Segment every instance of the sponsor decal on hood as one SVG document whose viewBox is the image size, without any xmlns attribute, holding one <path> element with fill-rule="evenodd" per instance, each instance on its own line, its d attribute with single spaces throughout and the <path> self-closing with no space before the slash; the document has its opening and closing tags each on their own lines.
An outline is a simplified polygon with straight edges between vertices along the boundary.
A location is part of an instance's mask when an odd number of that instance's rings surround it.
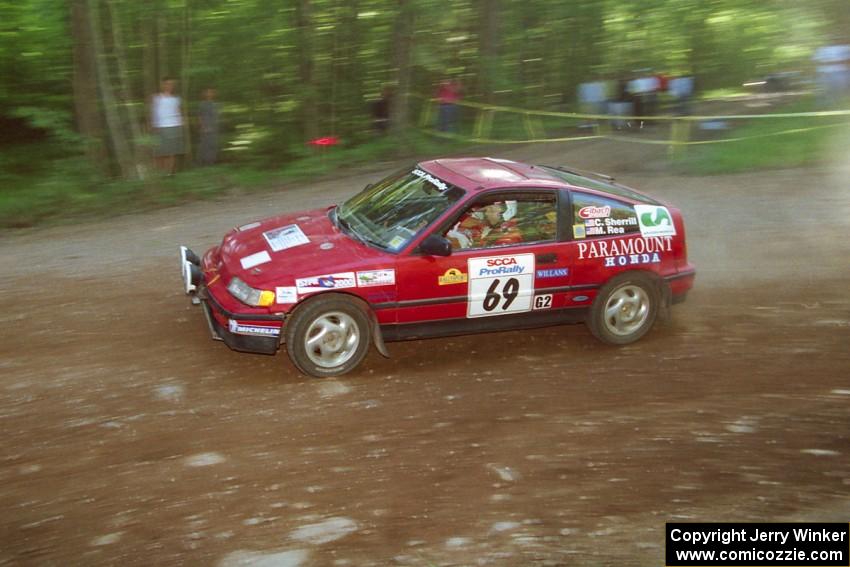
<svg viewBox="0 0 850 567">
<path fill-rule="evenodd" d="M 264 232 L 263 236 L 266 240 L 273 251 L 275 252 L 301 245 L 309 243 L 309 239 L 297 224 L 293 224 L 287 226 L 281 227 Z"/>
</svg>

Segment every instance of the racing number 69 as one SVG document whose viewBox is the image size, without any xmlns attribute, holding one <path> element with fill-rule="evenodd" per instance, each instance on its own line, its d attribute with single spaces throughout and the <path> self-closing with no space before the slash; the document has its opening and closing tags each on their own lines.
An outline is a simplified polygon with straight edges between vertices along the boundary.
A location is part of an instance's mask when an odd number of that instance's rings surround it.
<svg viewBox="0 0 850 567">
<path fill-rule="evenodd" d="M 482 306 L 485 311 L 490 312 L 496 309 L 504 297 L 505 301 L 501 308 L 503 310 L 507 310 L 517 297 L 519 292 L 520 285 L 518 279 L 514 278 L 507 279 L 499 294 L 499 286 L 502 280 L 497 278 L 491 284 L 488 289 Z"/>
</svg>

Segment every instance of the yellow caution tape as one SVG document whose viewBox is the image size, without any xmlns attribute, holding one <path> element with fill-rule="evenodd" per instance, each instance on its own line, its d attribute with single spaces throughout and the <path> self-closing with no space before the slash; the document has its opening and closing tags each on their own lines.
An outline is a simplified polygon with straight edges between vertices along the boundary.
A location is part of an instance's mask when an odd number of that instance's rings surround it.
<svg viewBox="0 0 850 567">
<path fill-rule="evenodd" d="M 850 124 L 845 122 L 740 137 L 693 141 L 688 140 L 692 122 L 753 119 L 850 116 L 850 110 L 745 115 L 691 116 L 634 116 L 587 114 L 533 110 L 465 101 L 458 101 L 455 105 L 478 109 L 472 137 L 429 129 L 425 127 L 431 122 L 432 104 L 437 99 L 427 99 L 421 114 L 420 127 L 426 133 L 443 138 L 485 144 L 518 144 L 575 141 L 601 139 L 646 144 L 676 146 L 703 145 L 769 137 L 843 126 Z M 611 120 L 624 121 L 665 121 L 671 123 L 671 139 L 645 139 L 609 134 Z M 594 125 L 596 135 L 549 138 L 545 138 L 545 129 L 538 117 L 555 117 L 603 121 Z M 506 140 L 489 138 L 496 112 L 516 113 L 522 115 L 522 123 L 528 138 L 523 140 Z"/>
</svg>

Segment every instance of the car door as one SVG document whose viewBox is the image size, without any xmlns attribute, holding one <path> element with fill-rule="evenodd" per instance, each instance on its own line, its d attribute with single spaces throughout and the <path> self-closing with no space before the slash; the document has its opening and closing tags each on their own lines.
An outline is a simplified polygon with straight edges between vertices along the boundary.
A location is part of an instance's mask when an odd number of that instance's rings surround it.
<svg viewBox="0 0 850 567">
<path fill-rule="evenodd" d="M 490 191 L 473 200 L 470 205 L 433 230 L 432 234 L 447 238 L 453 246 L 449 256 L 431 256 L 416 250 L 398 260 L 398 289 L 397 320 L 400 326 L 422 327 L 410 336 L 425 336 L 502 329 L 522 326 L 537 313 L 554 309 L 560 294 L 568 287 L 570 275 L 560 236 L 565 232 L 560 226 L 565 195 L 557 190 Z"/>
</svg>

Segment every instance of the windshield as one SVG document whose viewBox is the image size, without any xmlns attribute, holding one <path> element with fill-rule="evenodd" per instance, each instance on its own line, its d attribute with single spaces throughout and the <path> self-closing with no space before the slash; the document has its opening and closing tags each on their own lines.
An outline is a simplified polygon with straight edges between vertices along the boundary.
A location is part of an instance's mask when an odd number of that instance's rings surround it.
<svg viewBox="0 0 850 567">
<path fill-rule="evenodd" d="M 459 200 L 463 194 L 462 190 L 441 180 L 418 167 L 389 177 L 359 193 L 338 207 L 336 212 L 338 224 L 353 236 L 369 244 L 391 251 L 398 251 L 405 247 L 415 236 Z"/>
</svg>

